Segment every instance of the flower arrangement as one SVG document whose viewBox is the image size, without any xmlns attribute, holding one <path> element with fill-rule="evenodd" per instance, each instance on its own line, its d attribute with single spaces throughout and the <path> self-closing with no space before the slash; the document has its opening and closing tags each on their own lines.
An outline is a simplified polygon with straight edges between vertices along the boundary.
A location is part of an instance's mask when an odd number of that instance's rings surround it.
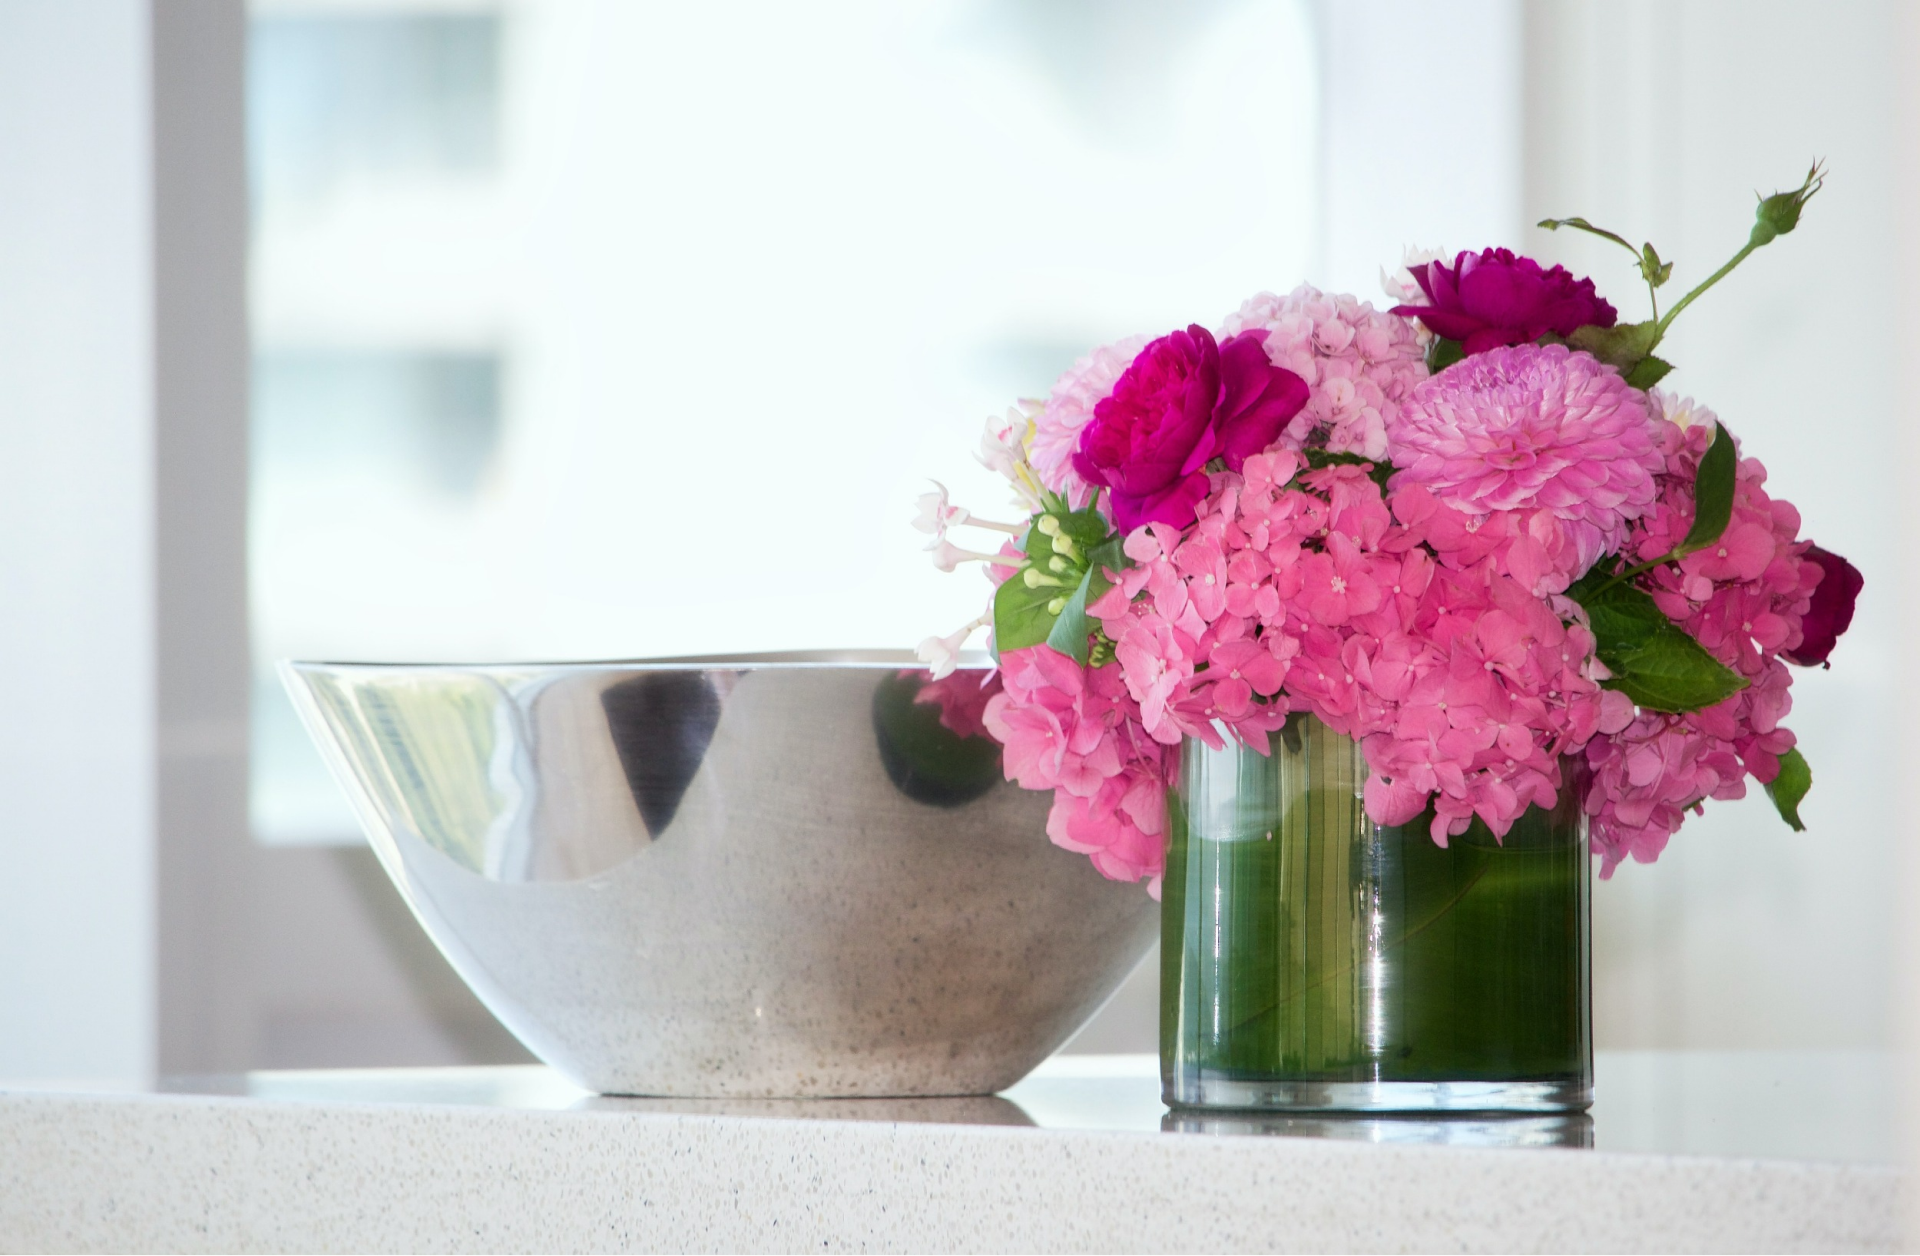
<svg viewBox="0 0 1920 1256">
<path fill-rule="evenodd" d="M 1628 248 L 1653 304 L 1649 319 L 1626 325 L 1589 280 L 1501 249 L 1408 259 L 1388 310 L 1310 288 L 1253 297 L 1213 330 L 1200 325 L 1098 348 L 1063 374 L 1044 401 L 1024 401 L 988 426 L 980 459 L 1010 481 L 1025 521 L 981 521 L 937 489 L 919 503 L 938 566 L 982 562 L 996 587 L 986 615 L 919 650 L 938 682 L 921 695 L 1003 743 L 1005 774 L 1028 789 L 1054 791 L 1048 835 L 1111 878 L 1160 884 L 1167 793 L 1186 737 L 1219 748 L 1231 737 L 1259 750 L 1298 712 L 1358 741 L 1369 768 L 1364 807 L 1378 824 L 1426 823 L 1440 846 L 1478 820 L 1500 838 L 1524 812 L 1579 789 L 1605 877 L 1625 858 L 1649 863 L 1704 800 L 1741 798 L 1753 777 L 1795 829 L 1812 774 L 1783 720 L 1791 707 L 1789 665 L 1822 666 L 1850 620 L 1863 578 L 1847 561 L 1801 538 L 1799 513 L 1765 491 L 1766 472 L 1709 409 L 1658 387 L 1673 368 L 1654 353 L 1676 317 L 1754 251 L 1793 229 L 1823 179 L 1817 164 L 1799 188 L 1761 199 L 1749 240 L 1727 264 L 1660 314 L 1672 263 L 1578 217 L 1539 224 L 1591 233 Z M 988 627 L 998 666 L 978 683 L 952 675 L 962 645 Z M 967 550 L 948 538 L 961 525 L 1000 532 L 998 548 Z"/>
</svg>

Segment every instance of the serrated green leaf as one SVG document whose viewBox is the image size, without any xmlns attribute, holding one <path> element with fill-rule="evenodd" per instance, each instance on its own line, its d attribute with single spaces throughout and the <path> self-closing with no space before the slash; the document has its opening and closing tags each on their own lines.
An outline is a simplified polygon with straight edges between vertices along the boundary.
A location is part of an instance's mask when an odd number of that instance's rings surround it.
<svg viewBox="0 0 1920 1256">
<path fill-rule="evenodd" d="M 1748 682 L 1719 662 L 1688 634 L 1672 622 L 1646 592 L 1629 583 L 1607 584 L 1611 577 L 1594 572 L 1570 589 L 1568 593 L 1586 609 L 1596 642 L 1596 654 L 1614 675 L 1602 684 L 1624 693 L 1639 706 L 1666 712 L 1692 711 L 1710 706 L 1745 688 Z"/>
<path fill-rule="evenodd" d="M 1715 543 L 1724 532 L 1730 520 L 1736 484 L 1737 460 L 1733 438 L 1717 420 L 1715 436 L 1697 469 L 1694 494 L 1695 517 L 1687 535 L 1669 557 L 1678 559 Z"/>
<path fill-rule="evenodd" d="M 1427 364 L 1430 374 L 1437 374 L 1448 367 L 1464 359 L 1466 355 L 1463 346 L 1459 341 L 1444 337 L 1436 337 L 1428 349 Z"/>
<path fill-rule="evenodd" d="M 1624 380 L 1632 387 L 1644 390 L 1654 387 L 1673 369 L 1671 364 L 1654 355 L 1648 355 L 1624 373 Z"/>
<path fill-rule="evenodd" d="M 1721 664 L 1684 631 L 1671 624 L 1641 648 L 1621 656 L 1614 675 L 1602 685 L 1622 692 L 1642 708 L 1674 713 L 1700 710 L 1718 703 L 1747 687 L 1747 681 Z"/>
<path fill-rule="evenodd" d="M 1567 338 L 1570 345 L 1624 371 L 1631 369 L 1650 354 L 1659 337 L 1658 325 L 1651 321 L 1631 324 L 1618 324 L 1607 328 L 1591 325 L 1578 328 Z"/>
<path fill-rule="evenodd" d="M 1781 816 L 1795 832 L 1806 831 L 1798 812 L 1798 807 L 1809 791 L 1812 781 L 1810 766 L 1798 749 L 1794 748 L 1780 757 L 1779 771 L 1774 780 L 1763 786 Z"/>
</svg>

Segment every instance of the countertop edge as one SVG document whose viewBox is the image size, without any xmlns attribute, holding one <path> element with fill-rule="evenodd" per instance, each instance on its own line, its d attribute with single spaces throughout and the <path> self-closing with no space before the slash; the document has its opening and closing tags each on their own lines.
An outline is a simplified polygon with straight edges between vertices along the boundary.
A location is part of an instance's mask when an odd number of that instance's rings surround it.
<svg viewBox="0 0 1920 1256">
<path fill-rule="evenodd" d="M 1578 1151 L 1379 1146 L 1309 1139 L 1230 1137 L 645 1112 L 507 1110 L 414 1104 L 310 1103 L 199 1095 L 89 1094 L 0 1090 L 0 1247 L 10 1250 L 929 1250 L 1043 1251 L 1420 1249 L 1495 1250 L 1899 1250 L 1907 1177 L 1892 1166 Z"/>
</svg>

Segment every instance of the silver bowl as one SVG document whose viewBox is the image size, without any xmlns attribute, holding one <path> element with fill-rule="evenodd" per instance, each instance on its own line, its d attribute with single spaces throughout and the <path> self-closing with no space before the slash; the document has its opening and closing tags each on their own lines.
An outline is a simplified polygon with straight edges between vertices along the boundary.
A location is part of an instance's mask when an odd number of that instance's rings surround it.
<svg viewBox="0 0 1920 1256">
<path fill-rule="evenodd" d="M 1009 1086 L 1068 1039 L 1105 1001 L 1153 942 L 1159 916 L 1142 886 L 1105 881 L 1085 859 L 1051 846 L 1044 832 L 1049 798 L 1006 783 L 993 740 L 950 733 L 933 705 L 912 701 L 919 683 L 906 654 L 767 656 L 593 664 L 466 666 L 285 663 L 281 675 L 394 883 L 434 942 L 485 1004 L 534 1054 L 580 1085 L 600 1093 L 732 1097 L 986 1094 Z"/>
</svg>

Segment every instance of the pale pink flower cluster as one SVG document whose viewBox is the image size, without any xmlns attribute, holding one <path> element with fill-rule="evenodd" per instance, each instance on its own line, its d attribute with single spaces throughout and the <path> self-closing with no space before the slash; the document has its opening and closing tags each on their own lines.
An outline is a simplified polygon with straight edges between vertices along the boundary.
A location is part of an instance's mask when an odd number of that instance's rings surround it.
<svg viewBox="0 0 1920 1256">
<path fill-rule="evenodd" d="M 1445 503 L 1479 516 L 1531 505 L 1547 509 L 1557 520 L 1572 558 L 1568 575 L 1578 577 L 1604 553 L 1619 552 L 1629 524 L 1654 502 L 1654 474 L 1663 468 L 1645 395 L 1629 386 L 1613 368 L 1563 346 L 1526 344 L 1477 353 L 1420 387 L 1400 411 L 1391 432 L 1396 487 L 1420 483 Z"/>
<path fill-rule="evenodd" d="M 1801 621 L 1820 577 L 1820 565 L 1804 557 L 1810 543 L 1797 539 L 1801 520 L 1794 506 L 1766 495 L 1764 466 L 1747 458 L 1738 464 L 1733 515 L 1718 542 L 1647 574 L 1651 593 L 1662 610 L 1719 660 L 1747 680 L 1749 687 L 1710 708 L 1680 715 L 1643 710 L 1625 731 L 1590 743 L 1586 754 L 1595 774 L 1587 805 L 1604 877 L 1628 856 L 1639 862 L 1653 862 L 1686 816 L 1704 800 L 1743 798 L 1746 776 L 1770 783 L 1779 772 L 1779 757 L 1795 745 L 1794 735 L 1779 723 L 1790 711 L 1789 675 L 1779 655 L 1801 641 Z M 1632 532 L 1626 554 L 1639 562 L 1669 553 L 1692 526 L 1694 472 L 1715 434 L 1713 414 L 1686 403 L 1694 421 L 1688 427 L 1661 424 L 1663 467 L 1658 501 Z"/>
<path fill-rule="evenodd" d="M 1116 880 L 1150 879 L 1149 891 L 1157 898 L 1164 861 L 1164 802 L 1170 753 L 1142 733 L 1137 710 L 1116 667 L 1085 668 L 1043 645 L 1004 653 L 1001 659 L 1001 691 L 985 705 L 984 726 L 1004 747 L 1004 772 L 1026 789 L 1056 791 L 1047 829 L 1050 839 L 1067 850 L 1087 854 L 1102 874 Z"/>
<path fill-rule="evenodd" d="M 1304 284 L 1284 298 L 1265 292 L 1250 299 L 1223 322 L 1222 338 L 1255 329 L 1267 331 L 1266 349 L 1271 362 L 1300 376 L 1310 388 L 1308 403 L 1286 428 L 1286 441 L 1296 450 L 1308 444 L 1380 460 L 1387 456 L 1388 432 L 1401 404 L 1428 375 L 1422 344 L 1411 321 L 1380 311 L 1351 296 L 1326 294 Z"/>
<path fill-rule="evenodd" d="M 1100 348 L 1080 359 L 1055 382 L 1043 407 L 1035 417 L 1033 435 L 1028 454 L 1029 463 L 1046 488 L 1065 497 L 1074 508 L 1085 507 L 1092 491 L 1070 465 L 1083 429 L 1092 418 L 1095 406 L 1112 393 L 1114 385 L 1151 337 L 1137 335 Z"/>
</svg>

